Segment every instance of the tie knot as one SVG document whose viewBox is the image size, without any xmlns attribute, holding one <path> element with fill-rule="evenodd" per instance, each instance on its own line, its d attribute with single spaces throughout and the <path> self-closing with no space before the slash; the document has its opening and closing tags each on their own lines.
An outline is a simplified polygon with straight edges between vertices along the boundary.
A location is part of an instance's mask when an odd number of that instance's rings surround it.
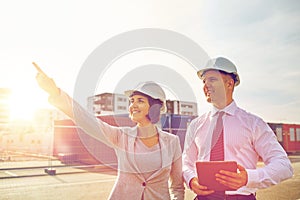
<svg viewBox="0 0 300 200">
<path fill-rule="evenodd" d="M 222 117 L 225 113 L 224 111 L 219 111 L 217 112 L 218 118 Z"/>
<path fill-rule="evenodd" d="M 226 113 L 223 111 L 218 111 L 219 115 L 222 115 Z"/>
</svg>

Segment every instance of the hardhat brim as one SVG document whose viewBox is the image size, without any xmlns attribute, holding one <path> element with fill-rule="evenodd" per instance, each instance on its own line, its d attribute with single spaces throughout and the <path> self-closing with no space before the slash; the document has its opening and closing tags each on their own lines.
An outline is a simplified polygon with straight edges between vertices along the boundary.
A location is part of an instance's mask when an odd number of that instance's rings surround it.
<svg viewBox="0 0 300 200">
<path fill-rule="evenodd" d="M 204 73 L 210 70 L 221 71 L 222 71 L 224 70 L 220 70 L 222 69 L 214 68 L 208 68 L 200 70 L 197 72 L 198 77 L 202 80 L 204 79 L 203 75 L 206 74 Z M 235 86 L 238 86 L 240 83 L 240 79 L 238 74 L 234 72 L 230 73 L 224 71 L 225 73 L 232 74 L 236 75 L 235 76 Z"/>
<path fill-rule="evenodd" d="M 155 98 L 150 95 L 151 94 L 145 94 L 147 93 L 137 90 L 128 90 L 124 92 L 125 96 L 127 96 L 129 98 L 134 92 L 138 92 L 146 95 L 154 99 L 158 99 L 162 101 L 163 103 L 161 110 L 161 114 L 166 113 L 167 110 L 166 105 L 166 101 L 159 98 Z"/>
<path fill-rule="evenodd" d="M 198 76 L 202 81 L 204 77 L 203 76 L 205 73 L 206 72 L 210 70 L 215 70 L 223 72 L 229 74 L 233 74 L 234 76 L 234 77 L 235 85 L 236 86 L 240 84 L 240 80 L 239 76 L 237 72 L 237 69 L 234 63 L 228 59 L 224 57 L 220 56 L 222 57 L 219 57 L 208 60 L 204 68 L 200 69 L 197 73 Z"/>
</svg>

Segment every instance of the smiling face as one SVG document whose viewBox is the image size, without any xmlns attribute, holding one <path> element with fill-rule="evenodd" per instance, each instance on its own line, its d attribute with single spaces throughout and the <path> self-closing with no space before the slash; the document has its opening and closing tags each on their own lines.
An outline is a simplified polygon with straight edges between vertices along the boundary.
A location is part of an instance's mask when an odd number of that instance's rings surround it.
<svg viewBox="0 0 300 200">
<path fill-rule="evenodd" d="M 129 115 L 132 121 L 138 123 L 138 126 L 143 126 L 147 125 L 151 122 L 147 116 L 149 112 L 150 106 L 149 102 L 147 97 L 140 95 L 134 95 L 129 98 L 130 103 L 129 108 Z"/>
<path fill-rule="evenodd" d="M 231 103 L 233 101 L 232 96 L 234 85 L 234 81 L 230 75 L 227 75 L 215 70 L 208 70 L 203 76 L 203 90 L 205 95 L 208 102 L 213 104 L 217 108 L 221 109 L 225 107 Z"/>
</svg>

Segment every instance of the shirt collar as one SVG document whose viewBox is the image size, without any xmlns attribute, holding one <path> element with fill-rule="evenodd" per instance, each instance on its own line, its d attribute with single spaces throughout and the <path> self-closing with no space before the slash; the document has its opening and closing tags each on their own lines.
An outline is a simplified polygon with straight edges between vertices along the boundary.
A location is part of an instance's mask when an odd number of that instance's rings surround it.
<svg viewBox="0 0 300 200">
<path fill-rule="evenodd" d="M 227 114 L 231 115 L 235 115 L 234 114 L 237 108 L 237 106 L 235 102 L 236 101 L 232 101 L 229 105 L 222 109 L 219 109 L 213 106 L 212 105 L 211 114 L 212 117 L 216 115 L 218 112 L 222 111 Z"/>
</svg>

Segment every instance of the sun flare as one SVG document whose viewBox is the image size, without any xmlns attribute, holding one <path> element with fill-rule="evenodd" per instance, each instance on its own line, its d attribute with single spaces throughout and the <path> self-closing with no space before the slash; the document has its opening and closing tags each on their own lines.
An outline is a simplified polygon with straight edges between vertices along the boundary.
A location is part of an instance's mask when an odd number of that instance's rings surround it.
<svg viewBox="0 0 300 200">
<path fill-rule="evenodd" d="M 10 118 L 12 121 L 17 120 L 32 120 L 33 118 L 36 107 L 35 108 L 35 103 L 33 100 L 34 97 L 29 94 L 28 94 L 25 92 L 20 91 L 16 92 L 17 91 L 13 90 L 10 100 Z"/>
<path fill-rule="evenodd" d="M 10 120 L 12 121 L 17 120 L 21 120 L 32 121 L 34 118 L 35 112 L 40 108 L 45 106 L 41 106 L 41 102 L 45 101 L 46 99 L 41 100 L 41 99 L 39 91 L 30 90 L 26 91 L 19 88 L 17 89 L 13 89 L 12 92 L 10 99 L 9 107 L 10 111 Z"/>
</svg>

